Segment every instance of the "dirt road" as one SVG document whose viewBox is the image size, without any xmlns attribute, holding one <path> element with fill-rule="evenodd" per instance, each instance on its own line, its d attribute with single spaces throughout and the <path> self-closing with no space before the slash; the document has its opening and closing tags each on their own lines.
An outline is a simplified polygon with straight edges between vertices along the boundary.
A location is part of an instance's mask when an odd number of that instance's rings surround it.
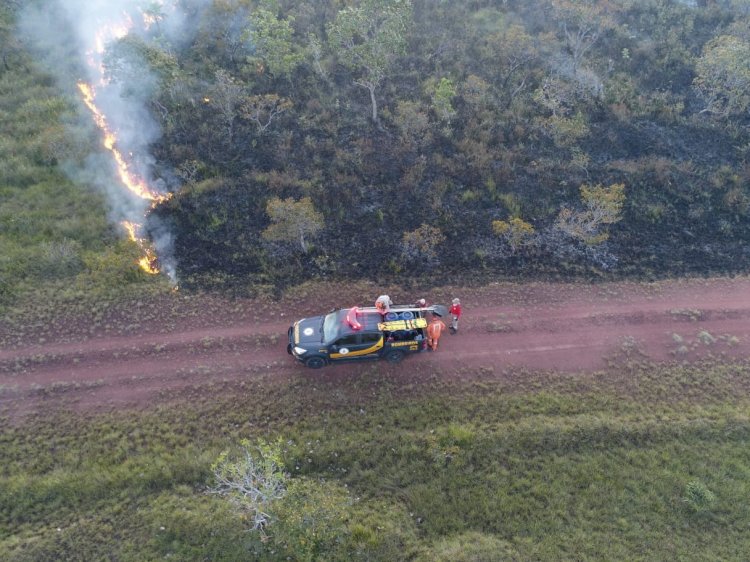
<svg viewBox="0 0 750 562">
<path fill-rule="evenodd" d="M 524 285 L 498 284 L 469 290 L 443 289 L 440 294 L 460 295 L 465 310 L 458 335 L 443 337 L 440 352 L 409 356 L 401 365 L 376 364 L 397 378 L 406 380 L 439 371 L 443 377 L 470 369 L 484 369 L 499 377 L 510 368 L 580 372 L 606 369 L 615 356 L 641 356 L 653 361 L 693 361 L 707 355 L 750 358 L 750 278 L 729 279 L 687 280 L 646 284 L 624 283 L 593 285 L 533 283 Z M 298 365 L 285 351 L 288 320 L 320 312 L 314 299 L 307 302 L 277 303 L 284 316 L 274 313 L 252 319 L 227 315 L 225 322 L 217 321 L 215 305 L 206 309 L 206 318 L 195 317 L 166 331 L 156 322 L 130 334 L 90 334 L 73 342 L 64 329 L 40 342 L 31 331 L 27 342 L 0 350 L 0 408 L 10 417 L 58 406 L 92 409 L 153 405 L 188 387 L 194 389 L 224 381 L 238 381 L 250 377 L 278 378 L 299 377 L 357 377 L 364 369 L 363 364 L 335 365 L 315 372 Z"/>
</svg>

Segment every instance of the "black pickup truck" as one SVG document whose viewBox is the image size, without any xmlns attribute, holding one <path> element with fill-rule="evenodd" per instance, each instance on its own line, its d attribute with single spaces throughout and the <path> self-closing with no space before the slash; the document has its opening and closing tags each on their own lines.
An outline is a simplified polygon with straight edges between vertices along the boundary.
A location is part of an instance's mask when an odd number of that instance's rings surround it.
<svg viewBox="0 0 750 562">
<path fill-rule="evenodd" d="M 385 314 L 372 307 L 359 307 L 336 309 L 325 315 L 309 317 L 293 323 L 288 330 L 288 341 L 287 352 L 309 368 L 320 368 L 331 363 L 385 359 L 392 363 L 398 363 L 408 353 L 417 353 L 426 350 L 426 332 L 428 313 L 445 315 L 445 307 L 439 306 L 420 308 L 409 305 L 395 305 Z"/>
</svg>

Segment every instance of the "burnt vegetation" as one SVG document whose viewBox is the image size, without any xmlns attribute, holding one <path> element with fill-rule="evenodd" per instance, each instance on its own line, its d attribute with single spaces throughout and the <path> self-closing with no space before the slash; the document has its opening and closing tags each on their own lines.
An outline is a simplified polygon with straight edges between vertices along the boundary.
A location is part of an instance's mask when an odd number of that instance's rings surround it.
<svg viewBox="0 0 750 562">
<path fill-rule="evenodd" d="M 363 0 L 358 2 L 262 0 L 182 0 L 177 4 L 188 17 L 178 41 L 158 9 L 147 33 L 128 35 L 110 45 L 105 60 L 109 79 L 129 85 L 150 69 L 148 108 L 161 127 L 161 138 L 153 147 L 157 175 L 176 195 L 151 213 L 174 235 L 178 276 L 184 286 L 284 285 L 312 278 L 357 277 L 396 280 L 426 272 L 525 275 L 659 276 L 744 271 L 750 255 L 750 220 L 748 108 L 750 101 L 750 22 L 745 4 L 737 1 L 521 1 L 441 2 L 418 0 Z M 5 10 L 0 67 L 7 79 L 33 67 L 12 24 L 18 8 L 11 3 Z M 80 146 L 48 146 L 40 164 L 55 165 L 80 153 Z M 65 251 L 83 256 L 70 262 L 90 269 L 86 244 L 72 238 Z"/>
<path fill-rule="evenodd" d="M 157 214 L 174 222 L 181 273 L 197 280 L 215 273 L 285 281 L 325 275 L 396 276 L 439 266 L 452 270 L 606 272 L 655 275 L 729 271 L 748 263 L 747 106 L 730 115 L 710 115 L 698 85 L 697 64 L 710 55 L 709 42 L 725 34 L 746 42 L 748 20 L 730 1 L 699 7 L 677 2 L 572 3 L 477 2 L 457 3 L 373 1 L 356 3 L 347 12 L 330 2 L 237 3 L 205 8 L 192 41 L 175 51 L 175 71 L 157 94 L 165 133 L 159 148 L 160 159 L 178 170 L 192 163 L 199 171 Z M 605 236 L 582 238 L 559 226 L 560 211 L 583 213 L 580 186 L 625 184 L 625 200 L 612 223 L 596 225 Z M 271 198 L 311 199 L 324 224 L 304 246 L 291 230 L 287 242 L 269 244 L 263 234 L 271 224 L 265 207 Z M 520 246 L 492 229 L 493 221 L 519 219 L 531 226 Z M 259 39 L 266 24 L 291 30 L 270 49 Z M 424 224 L 435 229 L 418 244 L 406 244 Z"/>
</svg>

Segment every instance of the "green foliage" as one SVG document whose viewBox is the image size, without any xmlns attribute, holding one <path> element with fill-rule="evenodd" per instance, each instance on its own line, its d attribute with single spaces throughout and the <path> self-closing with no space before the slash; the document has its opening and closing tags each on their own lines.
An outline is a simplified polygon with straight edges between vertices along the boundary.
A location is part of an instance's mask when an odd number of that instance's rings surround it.
<svg viewBox="0 0 750 562">
<path fill-rule="evenodd" d="M 501 193 L 496 196 L 496 199 L 503 203 L 509 214 L 513 217 L 520 217 L 521 213 L 521 201 L 518 196 L 512 193 Z"/>
<path fill-rule="evenodd" d="M 564 208 L 560 213 L 557 220 L 557 227 L 572 237 L 580 240 L 588 245 L 596 245 L 605 241 L 609 236 L 606 227 L 620 221 L 622 217 L 621 213 L 625 200 L 625 184 L 614 184 L 606 188 L 601 185 L 592 186 L 583 184 L 580 189 L 581 199 L 584 205 L 584 210 L 576 212 Z"/>
<path fill-rule="evenodd" d="M 691 511 L 695 513 L 704 513 L 714 509 L 716 502 L 716 495 L 710 490 L 700 480 L 692 480 L 686 485 L 683 500 Z"/>
<path fill-rule="evenodd" d="M 581 139 L 589 134 L 589 129 L 583 114 L 579 112 L 570 117 L 554 115 L 541 122 L 544 128 L 554 140 L 557 146 L 562 148 L 566 147 L 570 147 Z"/>
<path fill-rule="evenodd" d="M 294 244 L 299 243 L 301 252 L 306 253 L 309 248 L 309 239 L 314 237 L 324 226 L 323 217 L 314 207 L 310 197 L 305 197 L 297 201 L 292 198 L 285 199 L 273 198 L 268 201 L 266 211 L 271 223 L 263 232 L 263 236 L 266 240 Z"/>
<path fill-rule="evenodd" d="M 110 44 L 104 56 L 103 62 L 107 79 L 121 83 L 127 92 L 143 96 L 145 88 L 166 87 L 179 73 L 178 62 L 173 54 L 152 43 L 147 42 L 143 39 L 130 34 Z M 159 84 L 154 84 L 149 82 L 154 75 L 158 80 Z"/>
<path fill-rule="evenodd" d="M 531 244 L 535 233 L 534 227 L 519 217 L 511 217 L 508 221 L 496 220 L 492 221 L 492 229 L 494 234 L 504 240 L 513 254 L 522 248 Z"/>
<path fill-rule="evenodd" d="M 378 119 L 374 93 L 387 75 L 393 62 L 397 56 L 405 54 L 407 39 L 406 35 L 411 25 L 411 0 L 364 0 L 357 5 L 345 8 L 338 12 L 336 19 L 327 26 L 329 44 L 342 64 L 356 73 L 354 83 L 369 89 L 371 96 L 373 122 Z"/>
<path fill-rule="evenodd" d="M 694 83 L 705 104 L 704 111 L 723 117 L 745 114 L 750 106 L 750 43 L 738 37 L 723 35 L 711 40 L 704 48 L 702 56 L 696 62 L 696 76 Z"/>
<path fill-rule="evenodd" d="M 265 538 L 267 527 L 272 524 L 276 516 L 272 514 L 274 502 L 284 497 L 287 493 L 287 475 L 284 471 L 281 441 L 270 443 L 262 441 L 253 447 L 248 439 L 242 439 L 239 452 L 231 454 L 229 450 L 223 451 L 211 467 L 214 483 L 209 492 L 226 497 L 240 512 L 249 514 L 252 530 L 259 531 Z"/>
<path fill-rule="evenodd" d="M 144 280 L 137 267 L 139 255 L 136 247 L 128 242 L 119 243 L 107 220 L 107 212 L 104 196 L 85 185 L 76 185 L 64 176 L 58 166 L 74 167 L 93 146 L 77 126 L 73 126 L 72 105 L 73 101 L 51 88 L 45 76 L 19 69 L 0 74 L 0 124 L 9 134 L 0 144 L 0 278 L 2 282 L 2 300 L 10 303 L 15 295 L 44 283 L 80 279 L 95 280 L 103 286 L 116 286 L 126 282 Z"/>
<path fill-rule="evenodd" d="M 402 503 L 394 500 L 380 500 L 369 498 L 364 501 L 355 499 L 348 510 L 347 524 L 348 534 L 342 550 L 344 554 L 341 560 L 364 561 L 386 561 L 411 559 L 413 552 L 417 550 L 418 538 L 417 529 L 413 518 Z"/>
<path fill-rule="evenodd" d="M 288 492 L 274 507 L 278 520 L 273 529 L 273 541 L 275 545 L 293 559 L 302 562 L 310 562 L 323 559 L 338 560 L 346 559 L 341 551 L 348 532 L 346 523 L 349 516 L 349 507 L 353 501 L 344 487 L 334 482 L 319 481 L 302 477 L 290 480 Z"/>
<path fill-rule="evenodd" d="M 129 241 L 118 241 L 102 252 L 92 252 L 85 254 L 83 258 L 89 277 L 94 283 L 109 286 L 124 282 L 133 283 L 143 279 L 145 274 L 138 265 L 138 261 L 141 256 L 137 245 Z"/>
<path fill-rule="evenodd" d="M 296 67 L 303 61 L 304 55 L 296 50 L 292 38 L 294 32 L 292 25 L 294 18 L 280 19 L 275 12 L 273 2 L 266 2 L 262 6 L 253 10 L 249 17 L 250 28 L 244 33 L 258 57 L 263 60 L 267 66 L 270 73 L 275 76 L 290 76 Z"/>
<path fill-rule="evenodd" d="M 448 78 L 444 77 L 435 83 L 434 82 L 427 85 L 428 92 L 431 97 L 433 109 L 442 121 L 449 122 L 455 116 L 456 112 L 452 105 L 452 100 L 457 96 L 457 89 L 453 81 Z"/>
<path fill-rule="evenodd" d="M 560 23 L 560 27 L 573 61 L 574 74 L 578 71 L 584 56 L 594 45 L 607 29 L 615 25 L 609 13 L 612 8 L 608 3 L 591 0 L 552 0 L 551 4 Z"/>
<path fill-rule="evenodd" d="M 281 98 L 275 94 L 267 94 L 263 95 L 248 96 L 241 102 L 240 111 L 243 117 L 255 123 L 260 133 L 265 132 L 269 127 L 274 119 L 284 112 L 291 108 L 292 104 L 289 100 Z"/>
<path fill-rule="evenodd" d="M 345 8 L 338 13 L 336 19 L 329 27 L 330 42 L 342 63 L 351 68 L 364 70 L 373 82 L 379 83 L 385 75 L 392 59 L 405 52 L 406 36 L 410 23 L 411 11 L 411 3 L 407 0 L 366 0 L 355 7 Z"/>
<path fill-rule="evenodd" d="M 744 271 L 750 231 L 745 183 L 749 141 L 743 74 L 747 36 L 746 9 L 738 3 L 719 2 L 709 8 L 659 0 L 613 2 L 554 0 L 541 9 L 528 3 L 369 1 L 333 2 L 225 1 L 185 2 L 172 12 L 152 2 L 143 7 L 150 29 L 126 35 L 106 46 L 107 75 L 121 84 L 162 127 L 162 136 L 151 145 L 154 176 L 177 194 L 152 212 L 172 230 L 183 287 L 280 286 L 321 275 L 397 278 L 420 263 L 455 263 L 470 275 L 477 262 L 486 273 L 618 275 Z M 0 124 L 6 133 L 0 141 L 0 219 L 0 259 L 6 295 L 23 285 L 77 278 L 146 282 L 125 267 L 105 267 L 91 256 L 111 246 L 115 254 L 133 254 L 107 223 L 105 200 L 62 175 L 92 161 L 100 139 L 73 91 L 40 74 L 24 46 L 31 29 L 16 26 L 17 2 L 0 9 Z M 614 223 L 599 223 L 573 186 L 621 184 L 627 176 L 628 198 Z M 511 217 L 534 222 L 533 251 L 514 250 L 489 228 L 494 220 Z M 294 234 L 294 220 L 269 221 L 269 200 L 300 202 L 305 196 L 315 203 L 308 233 Z M 438 229 L 446 238 L 431 249 L 412 240 L 421 223 Z M 63 69 L 82 67 L 71 47 L 55 53 Z M 173 41 L 177 13 L 184 15 L 185 33 Z M 60 33 L 73 35 L 61 19 Z M 701 111 L 721 118 L 701 119 Z"/>
<path fill-rule="evenodd" d="M 169 558 L 181 560 L 194 560 L 207 559 L 230 562 L 249 558 L 258 559 L 264 549 L 261 540 L 254 534 L 248 533 L 244 521 L 236 516 L 236 513 L 224 499 L 197 494 L 189 486 L 177 486 L 171 491 L 153 495 L 139 508 L 137 517 L 131 522 L 147 532 L 147 538 L 141 545 L 133 541 L 122 547 L 123 560 L 136 560 L 148 553 L 155 558 Z M 102 537 L 101 546 L 107 545 L 108 541 Z M 91 523 L 102 525 L 98 520 Z"/>
<path fill-rule="evenodd" d="M 420 144 L 426 139 L 424 139 L 429 127 L 429 119 L 424 107 L 419 102 L 403 101 L 397 103 L 394 119 L 395 124 L 398 128 L 404 141 Z"/>
</svg>

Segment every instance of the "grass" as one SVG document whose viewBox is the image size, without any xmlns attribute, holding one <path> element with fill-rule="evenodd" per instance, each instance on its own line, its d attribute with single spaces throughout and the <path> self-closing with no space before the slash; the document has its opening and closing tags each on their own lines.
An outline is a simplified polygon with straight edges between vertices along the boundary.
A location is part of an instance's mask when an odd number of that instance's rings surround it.
<svg viewBox="0 0 750 562">
<path fill-rule="evenodd" d="M 125 284 L 148 284 L 152 282 L 138 270 L 139 249 L 134 243 L 124 240 L 119 228 L 108 220 L 108 204 L 105 195 L 87 180 L 83 180 L 81 172 L 89 155 L 101 150 L 93 124 L 81 125 L 79 121 L 79 101 L 70 93 L 64 93 L 31 60 L 30 55 L 24 54 L 25 63 L 16 62 L 0 75 L 0 126 L 6 133 L 0 141 L 0 277 L 0 315 L 49 286 L 83 286 L 89 289 L 111 291 Z"/>
<path fill-rule="evenodd" d="M 578 560 L 739 559 L 748 549 L 750 470 L 747 364 L 703 364 L 690 366 L 638 367 L 623 373 L 569 376 L 553 373 L 514 373 L 505 378 L 450 382 L 426 381 L 403 384 L 374 367 L 343 382 L 307 375 L 281 382 L 272 376 L 187 390 L 175 403 L 144 411 L 96 415 L 52 411 L 14 427 L 4 422 L 0 440 L 4 460 L 0 480 L 0 558 L 10 560 L 57 558 L 149 560 L 170 556 L 181 560 L 292 559 L 447 560 L 456 552 L 474 553 L 471 559 Z M 223 499 L 204 494 L 211 482 L 210 466 L 222 450 L 244 439 L 283 439 L 285 466 L 293 481 L 305 484 L 303 500 L 277 507 L 284 518 L 270 528 L 271 540 L 261 543 Z M 313 505 L 321 526 L 310 531 L 302 515 Z"/>
</svg>

